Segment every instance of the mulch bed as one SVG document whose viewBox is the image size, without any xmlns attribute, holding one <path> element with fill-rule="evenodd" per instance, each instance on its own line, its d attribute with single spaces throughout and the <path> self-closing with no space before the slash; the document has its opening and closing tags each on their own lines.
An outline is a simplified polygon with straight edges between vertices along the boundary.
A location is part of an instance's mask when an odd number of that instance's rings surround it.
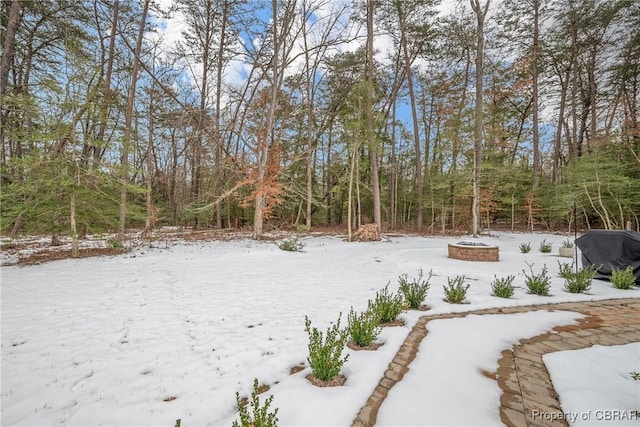
<svg viewBox="0 0 640 427">
<path fill-rule="evenodd" d="M 47 251 L 33 253 L 25 257 L 18 258 L 18 265 L 33 265 L 45 262 L 73 258 L 71 249 L 61 249 L 63 250 Z M 119 249 L 109 247 L 107 248 L 87 248 L 79 249 L 77 258 L 84 258 L 102 256 L 118 255 L 127 252 L 127 250 Z"/>
<path fill-rule="evenodd" d="M 308 374 L 306 378 L 314 385 L 318 387 L 330 387 L 343 386 L 346 381 L 346 377 L 342 376 L 343 375 L 338 375 L 328 380 L 324 381 L 319 379 L 312 374 Z"/>
<path fill-rule="evenodd" d="M 296 373 L 300 372 L 305 369 L 304 363 L 299 365 L 297 365 L 290 368 L 290 375 L 296 374 Z"/>
<path fill-rule="evenodd" d="M 359 346 L 352 342 L 354 341 L 348 341 L 347 343 L 347 347 L 355 351 L 371 351 L 376 350 L 383 345 L 385 344 L 383 343 L 372 343 L 366 346 Z"/>
</svg>

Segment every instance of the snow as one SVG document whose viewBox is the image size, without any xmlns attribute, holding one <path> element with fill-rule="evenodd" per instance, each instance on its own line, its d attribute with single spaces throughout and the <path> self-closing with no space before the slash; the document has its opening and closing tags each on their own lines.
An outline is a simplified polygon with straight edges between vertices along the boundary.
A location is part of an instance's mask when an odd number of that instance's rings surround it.
<svg viewBox="0 0 640 427">
<path fill-rule="evenodd" d="M 559 396 L 563 411 L 574 426 L 631 425 L 640 426 L 640 415 L 635 411 L 640 411 L 640 381 L 633 378 L 631 374 L 640 372 L 640 343 L 631 343 L 626 345 L 612 346 L 595 346 L 583 349 L 557 352 L 544 355 L 543 360 L 548 370 L 555 389 Z"/>
<path fill-rule="evenodd" d="M 350 425 L 419 316 L 507 306 L 640 296 L 640 290 L 616 290 L 609 282 L 595 281 L 589 295 L 565 293 L 557 262 L 572 261 L 536 251 L 543 238 L 554 245 L 554 254 L 566 235 L 498 233 L 480 240 L 500 247 L 500 263 L 471 263 L 447 258 L 447 244 L 465 239 L 458 237 L 389 236 L 384 242 L 347 243 L 341 237 L 313 236 L 304 238 L 304 253 L 283 252 L 273 242 L 245 240 L 198 242 L 174 242 L 166 248 L 145 248 L 120 256 L 59 261 L 26 267 L 2 266 L 2 425 L 110 425 L 170 426 L 180 417 L 183 426 L 226 425 L 237 419 L 235 393 L 248 397 L 255 377 L 272 388 L 259 399 L 275 396 L 271 408 L 278 408 L 279 425 Z M 460 425 L 474 415 L 473 424 L 499 424 L 497 385 L 479 372 L 495 369 L 500 352 L 525 337 L 539 334 L 557 325 L 574 323 L 578 313 L 536 311 L 515 315 L 476 316 L 428 322 L 429 333 L 404 380 L 394 388 L 380 410 L 381 423 L 400 424 L 393 414 L 406 416 L 402 424 L 425 425 L 425 412 L 410 414 L 408 402 L 429 402 L 442 425 Z M 399 274 L 416 277 L 420 268 L 434 273 L 425 303 L 432 307 L 428 312 L 408 311 L 402 314 L 405 326 L 384 328 L 379 340 L 385 344 L 375 351 L 351 351 L 342 373 L 348 378 L 343 387 L 317 388 L 306 380 L 309 368 L 290 376 L 290 367 L 306 362 L 308 338 L 304 329 L 304 316 L 323 331 L 342 314 L 343 325 L 350 307 L 360 312 L 387 282 L 395 292 Z M 525 262 L 533 263 L 536 273 L 546 264 L 552 277 L 551 297 L 528 295 L 524 283 Z M 469 304 L 452 305 L 443 301 L 447 276 L 465 275 L 471 285 L 467 297 Z M 511 274 L 516 276 L 517 290 L 511 300 L 491 296 L 490 281 Z M 482 403 L 466 414 L 459 407 L 472 408 L 468 399 L 460 399 L 450 388 L 482 396 Z M 531 241 L 532 252 L 521 255 L 518 245 Z M 615 375 L 607 380 L 616 384 Z"/>
<path fill-rule="evenodd" d="M 499 414 L 501 390 L 496 381 L 484 376 L 483 371 L 494 373 L 498 366 L 497 362 L 501 355 L 501 351 L 516 344 L 520 338 L 527 338 L 541 334 L 555 326 L 574 323 L 582 314 L 563 311 L 535 311 L 524 313 L 501 315 L 470 315 L 466 317 L 442 320 L 432 320 L 427 324 L 428 334 L 421 344 L 416 358 L 411 366 L 411 374 L 393 387 L 383 404 L 377 418 L 377 425 L 385 426 L 398 425 L 442 426 L 446 425 L 465 426 L 495 425 L 501 423 Z M 464 406 L 463 410 L 452 407 L 455 402 Z"/>
</svg>

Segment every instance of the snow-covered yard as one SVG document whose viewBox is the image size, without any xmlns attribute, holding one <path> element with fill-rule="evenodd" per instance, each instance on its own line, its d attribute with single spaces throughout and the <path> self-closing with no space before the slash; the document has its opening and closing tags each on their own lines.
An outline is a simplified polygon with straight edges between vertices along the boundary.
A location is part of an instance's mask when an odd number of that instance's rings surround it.
<svg viewBox="0 0 640 427">
<path fill-rule="evenodd" d="M 480 240 L 500 246 L 500 263 L 477 263 L 448 259 L 446 246 L 464 238 L 400 236 L 373 243 L 349 243 L 338 237 L 305 237 L 304 253 L 282 251 L 272 242 L 242 241 L 174 242 L 166 248 L 147 248 L 119 256 L 58 261 L 29 267 L 2 266 L 2 425 L 171 426 L 180 417 L 183 427 L 229 425 L 237 418 L 235 392 L 249 396 L 254 378 L 272 387 L 261 399 L 273 393 L 281 425 L 350 425 L 413 325 L 421 315 L 506 306 L 640 296 L 640 290 L 616 290 L 609 282 L 595 281 L 588 295 L 565 293 L 558 273 L 558 262 L 572 262 L 555 254 L 566 235 L 501 233 Z M 391 393 L 379 412 L 380 425 L 426 425 L 499 424 L 499 390 L 495 382 L 481 375 L 480 369 L 495 369 L 501 351 L 523 338 L 540 334 L 555 326 L 574 323 L 579 313 L 537 311 L 515 315 L 477 316 L 431 322 L 429 334 L 405 379 Z M 368 300 L 388 283 L 395 292 L 399 274 L 415 277 L 420 269 L 434 272 L 426 302 L 432 308 L 427 312 L 409 311 L 401 315 L 407 325 L 384 329 L 379 341 L 385 344 L 375 352 L 352 352 L 342 372 L 348 379 L 343 387 L 317 388 L 305 380 L 309 368 L 290 376 L 291 367 L 306 362 L 308 337 L 304 329 L 305 314 L 322 331 L 342 313 L 343 325 L 350 307 L 364 311 Z M 525 292 L 523 269 L 528 271 L 527 262 L 538 272 L 546 265 L 552 278 L 552 297 L 530 295 Z M 454 305 L 444 302 L 443 285 L 455 275 L 467 276 L 469 304 Z M 491 280 L 515 274 L 516 293 L 510 300 L 491 296 Z M 565 352 L 554 364 L 572 366 L 580 353 Z M 543 254 L 536 250 L 543 238 L 554 245 L 552 254 Z M 472 407 L 459 391 L 483 397 Z M 532 252 L 520 254 L 519 243 L 531 242 Z M 633 358 L 633 350 L 620 353 L 622 359 Z M 621 381 L 618 375 L 609 375 L 610 382 Z M 410 411 L 416 401 L 422 411 Z"/>
</svg>

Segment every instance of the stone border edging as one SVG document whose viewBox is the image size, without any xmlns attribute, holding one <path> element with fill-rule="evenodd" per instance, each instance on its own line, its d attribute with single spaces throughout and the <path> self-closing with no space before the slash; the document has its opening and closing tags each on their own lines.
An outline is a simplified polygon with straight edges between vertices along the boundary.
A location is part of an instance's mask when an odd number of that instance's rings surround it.
<svg viewBox="0 0 640 427">
<path fill-rule="evenodd" d="M 375 389 L 352 423 L 352 427 L 371 427 L 375 425 L 379 409 L 391 388 L 404 377 L 417 353 L 421 342 L 428 335 L 427 323 L 432 320 L 487 314 L 508 314 L 542 310 L 565 310 L 583 313 L 586 317 L 580 320 L 577 325 L 569 325 L 553 328 L 553 332 L 522 340 L 511 349 L 503 350 L 496 372 L 484 374 L 496 380 L 502 391 L 500 410 L 501 420 L 508 426 L 567 426 L 566 422 L 534 419 L 534 414 L 563 412 L 541 356 L 556 351 L 580 349 L 594 345 L 617 345 L 640 341 L 640 298 L 627 298 L 595 301 L 557 303 L 475 310 L 462 313 L 451 313 L 420 317 L 394 357 Z"/>
</svg>

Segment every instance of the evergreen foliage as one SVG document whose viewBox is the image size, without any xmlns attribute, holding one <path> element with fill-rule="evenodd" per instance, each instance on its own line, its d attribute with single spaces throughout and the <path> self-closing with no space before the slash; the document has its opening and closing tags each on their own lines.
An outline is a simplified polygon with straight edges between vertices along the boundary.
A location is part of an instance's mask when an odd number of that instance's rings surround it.
<svg viewBox="0 0 640 427">
<path fill-rule="evenodd" d="M 574 262 L 568 263 L 562 263 L 558 261 L 559 269 L 559 274 L 561 278 L 567 279 L 571 277 L 575 274 L 574 271 Z"/>
<path fill-rule="evenodd" d="M 301 252 L 306 245 L 296 237 L 292 237 L 284 240 L 278 244 L 279 248 L 284 251 Z"/>
<path fill-rule="evenodd" d="M 592 281 L 596 274 L 598 267 L 594 265 L 590 265 L 580 269 L 577 273 L 573 273 L 567 277 L 565 283 L 564 288 L 567 292 L 574 293 L 585 293 L 591 288 Z"/>
<path fill-rule="evenodd" d="M 423 278 L 424 274 L 422 269 L 419 270 L 418 277 L 409 281 L 407 273 L 398 277 L 399 289 L 403 296 L 407 304 L 410 309 L 418 309 L 424 300 L 430 287 L 429 281 L 433 275 L 433 271 L 430 271 L 426 279 Z"/>
<path fill-rule="evenodd" d="M 629 289 L 633 289 L 636 280 L 631 266 L 628 266 L 623 269 L 621 268 L 619 269 L 615 267 L 612 268 L 611 282 L 615 288 L 628 290 Z"/>
<path fill-rule="evenodd" d="M 448 285 L 443 286 L 446 299 L 447 302 L 455 304 L 459 304 L 463 303 L 466 297 L 466 294 L 470 286 L 469 284 L 465 284 L 465 276 L 456 276 L 453 278 L 447 278 L 448 281 Z"/>
<path fill-rule="evenodd" d="M 375 342 L 381 330 L 377 317 L 370 311 L 356 313 L 352 307 L 348 316 L 348 329 L 351 340 L 354 344 L 360 347 L 365 347 Z"/>
<path fill-rule="evenodd" d="M 403 297 L 399 294 L 395 294 L 388 289 L 389 283 L 383 289 L 377 292 L 374 299 L 368 301 L 368 309 L 376 318 L 379 324 L 391 323 L 396 321 L 398 317 L 404 308 L 404 304 Z"/>
<path fill-rule="evenodd" d="M 529 275 L 524 269 L 523 271 L 525 278 L 525 283 L 527 287 L 530 294 L 545 296 L 549 296 L 549 294 L 551 283 L 551 279 L 548 275 L 548 271 L 546 265 L 543 266 L 542 270 L 539 274 L 534 273 L 533 268 L 534 264 L 525 263 L 529 266 Z"/>
<path fill-rule="evenodd" d="M 258 396 L 259 392 L 258 380 L 256 377 L 253 384 L 253 390 L 251 394 L 251 399 L 248 405 L 242 404 L 242 401 L 238 392 L 236 392 L 236 399 L 240 420 L 234 420 L 231 427 L 276 427 L 278 420 L 277 416 L 278 408 L 271 412 L 270 409 L 274 396 L 272 395 L 264 401 L 262 405 Z M 251 412 L 246 407 L 250 405 Z"/>
<path fill-rule="evenodd" d="M 307 359 L 312 370 L 314 376 L 323 381 L 327 381 L 339 375 L 343 365 L 348 359 L 349 355 L 342 356 L 347 339 L 349 335 L 347 329 L 340 329 L 341 313 L 335 324 L 327 329 L 325 333 L 319 330 L 315 327 L 311 327 L 311 322 L 305 315 L 305 331 L 307 332 L 309 339 L 308 347 L 309 355 Z"/>
<path fill-rule="evenodd" d="M 519 248 L 521 253 L 529 253 L 531 249 L 531 245 L 530 242 L 525 242 L 527 243 L 520 243 Z"/>
<path fill-rule="evenodd" d="M 553 18 L 558 25 L 539 27 L 539 55 L 533 63 L 531 16 L 536 3 L 504 1 L 486 23 L 493 29 L 484 53 L 483 154 L 474 165 L 472 88 L 474 63 L 467 54 L 475 22 L 462 15 L 436 21 L 435 2 L 376 2 L 376 31 L 405 31 L 387 57 L 366 68 L 364 47 L 354 52 L 340 47 L 352 41 L 334 26 L 364 21 L 366 8 L 336 8 L 336 16 L 313 23 L 320 40 L 296 30 L 297 38 L 288 37 L 284 27 L 273 27 L 263 15 L 271 16 L 269 2 L 213 2 L 211 9 L 189 0 L 180 0 L 174 7 L 185 14 L 184 42 L 172 61 L 165 61 L 169 47 L 160 42 L 134 59 L 130 45 L 108 36 L 113 25 L 130 40 L 136 39 L 143 2 L 119 2 L 119 22 L 113 22 L 115 2 L 64 1 L 23 3 L 14 33 L 7 22 L 11 2 L 3 2 L 3 37 L 16 43 L 2 71 L 0 146 L 0 230 L 5 233 L 69 233 L 74 200 L 79 234 L 112 230 L 118 226 L 121 191 L 126 189 L 126 227 L 142 227 L 147 211 L 157 225 L 200 228 L 242 228 L 258 221 L 256 203 L 263 206 L 268 229 L 299 224 L 299 233 L 317 225 L 356 227 L 372 217 L 379 182 L 382 220 L 390 229 L 413 228 L 421 220 L 429 229 L 445 233 L 469 228 L 473 189 L 470 178 L 475 166 L 481 168 L 479 211 L 482 227 L 560 230 L 573 223 L 581 228 L 640 229 L 640 181 L 639 100 L 635 93 L 640 73 L 637 62 L 639 20 L 634 1 L 578 0 L 538 8 L 541 23 Z M 550 103 L 557 107 L 557 117 L 540 119 L 546 142 L 538 147 L 532 120 L 542 107 L 533 104 L 533 69 Z M 234 56 L 248 59 L 249 79 L 232 86 L 222 72 Z M 385 66 L 404 55 L 407 47 L 410 62 L 424 54 L 432 58 L 427 69 Z M 410 121 L 398 107 L 410 77 L 412 89 L 407 97 L 418 107 Z M 125 114 L 135 60 L 141 67 L 135 86 L 134 116 Z M 272 62 L 271 51 L 237 43 L 239 39 L 267 40 L 281 52 Z M 288 16 L 281 2 L 274 13 L 295 28 L 309 30 L 296 15 Z M 309 48 L 297 57 L 307 65 L 293 59 L 294 43 Z M 495 43 L 512 45 L 506 59 Z M 310 5 L 309 16 L 317 14 L 320 3 Z M 152 32 L 157 21 L 150 18 L 145 27 Z M 206 67 L 194 66 L 207 56 Z M 215 47 L 202 40 L 219 40 Z M 571 69 L 571 77 L 557 71 Z M 185 79 L 203 84 L 183 84 Z"/>
<path fill-rule="evenodd" d="M 491 284 L 492 291 L 492 295 L 497 296 L 503 298 L 510 298 L 514 293 L 515 288 L 514 287 L 513 282 L 516 276 L 510 275 L 503 278 L 498 278 L 494 275 L 495 279 Z"/>
<path fill-rule="evenodd" d="M 561 247 L 568 248 L 572 248 L 574 247 L 574 243 L 568 239 L 566 239 L 561 243 Z"/>
<path fill-rule="evenodd" d="M 545 241 L 547 240 L 545 239 L 540 243 L 539 250 L 542 253 L 550 253 L 552 250 L 552 244 Z"/>
</svg>

